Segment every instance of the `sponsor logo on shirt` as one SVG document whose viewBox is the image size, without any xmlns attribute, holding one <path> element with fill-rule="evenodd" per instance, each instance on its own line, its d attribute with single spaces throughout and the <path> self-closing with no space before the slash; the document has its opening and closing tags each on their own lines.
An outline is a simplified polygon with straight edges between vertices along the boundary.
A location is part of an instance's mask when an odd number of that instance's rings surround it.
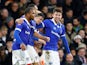
<svg viewBox="0 0 87 65">
<path fill-rule="evenodd" d="M 24 31 L 26 32 L 24 33 L 29 35 L 31 33 L 27 31 Z"/>
</svg>

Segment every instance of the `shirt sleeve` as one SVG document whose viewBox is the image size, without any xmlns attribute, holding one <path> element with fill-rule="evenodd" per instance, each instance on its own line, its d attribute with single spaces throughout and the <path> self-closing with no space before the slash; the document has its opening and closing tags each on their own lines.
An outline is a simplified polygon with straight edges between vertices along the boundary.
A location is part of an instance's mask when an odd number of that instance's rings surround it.
<svg viewBox="0 0 87 65">
<path fill-rule="evenodd" d="M 23 24 L 17 24 L 14 32 L 14 38 L 15 38 L 17 43 L 20 44 L 23 42 L 20 37 L 20 33 L 23 27 Z"/>
<path fill-rule="evenodd" d="M 62 32 L 61 38 L 63 42 L 63 44 L 67 53 L 70 53 L 70 51 L 67 39 L 66 38 L 65 31 L 65 27 L 63 25 L 62 29 L 63 33 Z"/>
</svg>

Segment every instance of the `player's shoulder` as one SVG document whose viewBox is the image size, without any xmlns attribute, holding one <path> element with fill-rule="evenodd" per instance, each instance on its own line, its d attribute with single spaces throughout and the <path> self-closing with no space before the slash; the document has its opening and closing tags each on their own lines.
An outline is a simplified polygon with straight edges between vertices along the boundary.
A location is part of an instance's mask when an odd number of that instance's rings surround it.
<svg viewBox="0 0 87 65">
<path fill-rule="evenodd" d="M 50 19 L 46 19 L 43 21 L 50 21 Z"/>
<path fill-rule="evenodd" d="M 65 25 L 61 23 L 59 24 L 63 27 L 65 27 Z"/>
<path fill-rule="evenodd" d="M 51 22 L 51 19 L 45 19 L 44 22 L 49 23 Z"/>
</svg>

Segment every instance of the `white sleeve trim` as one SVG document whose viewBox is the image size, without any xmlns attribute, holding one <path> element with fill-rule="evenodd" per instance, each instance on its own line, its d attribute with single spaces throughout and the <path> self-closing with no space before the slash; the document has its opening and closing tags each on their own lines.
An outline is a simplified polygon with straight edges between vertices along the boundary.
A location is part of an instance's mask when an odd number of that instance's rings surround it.
<svg viewBox="0 0 87 65">
<path fill-rule="evenodd" d="M 53 31 L 51 31 L 51 33 L 58 37 L 59 39 L 60 37 L 61 36 L 57 33 Z"/>
<path fill-rule="evenodd" d="M 21 29 L 17 28 L 14 29 L 17 30 L 21 32 Z"/>
<path fill-rule="evenodd" d="M 60 36 L 63 37 L 66 35 L 64 34 L 62 35 Z"/>
<path fill-rule="evenodd" d="M 44 23 L 42 21 L 42 26 L 45 27 Z"/>
</svg>

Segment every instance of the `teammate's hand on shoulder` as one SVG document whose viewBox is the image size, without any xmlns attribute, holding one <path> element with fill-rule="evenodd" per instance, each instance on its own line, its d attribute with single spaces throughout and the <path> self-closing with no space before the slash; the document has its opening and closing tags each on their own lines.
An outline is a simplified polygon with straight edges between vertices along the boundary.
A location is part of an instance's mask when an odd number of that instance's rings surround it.
<svg viewBox="0 0 87 65">
<path fill-rule="evenodd" d="M 26 50 L 26 46 L 23 42 L 21 45 L 20 43 L 20 47 L 22 50 Z"/>
<path fill-rule="evenodd" d="M 46 41 L 45 41 L 41 39 L 38 40 L 38 41 L 43 44 L 46 45 Z"/>
<path fill-rule="evenodd" d="M 45 41 L 48 42 L 50 41 L 50 37 L 45 36 Z"/>
<path fill-rule="evenodd" d="M 19 18 L 15 20 L 16 23 L 21 24 L 23 23 L 23 18 Z"/>
</svg>

